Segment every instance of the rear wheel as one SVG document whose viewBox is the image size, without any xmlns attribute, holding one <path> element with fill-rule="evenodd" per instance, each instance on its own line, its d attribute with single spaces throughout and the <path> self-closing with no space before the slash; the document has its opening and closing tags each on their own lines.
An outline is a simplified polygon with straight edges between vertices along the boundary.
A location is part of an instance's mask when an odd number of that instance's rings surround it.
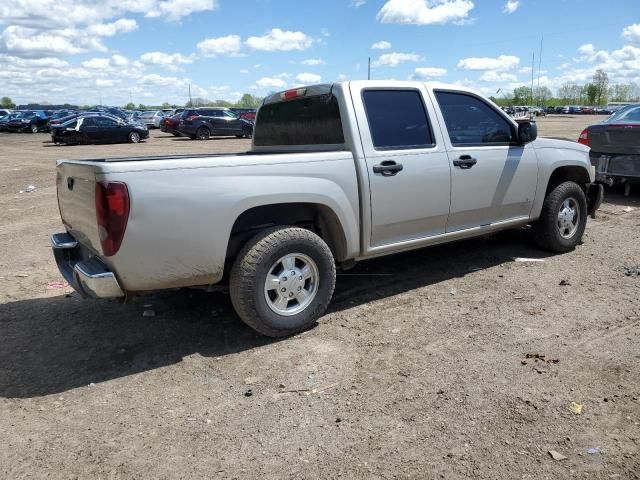
<svg viewBox="0 0 640 480">
<path fill-rule="evenodd" d="M 252 136 L 253 130 L 251 127 L 247 126 L 243 128 L 243 137 L 246 138 L 251 138 Z"/>
<path fill-rule="evenodd" d="M 536 241 L 542 248 L 552 251 L 562 253 L 572 250 L 581 242 L 587 222 L 587 205 L 585 193 L 579 185 L 574 182 L 568 181 L 555 186 L 547 195 L 544 202 L 540 218 L 533 226 Z"/>
<path fill-rule="evenodd" d="M 132 143 L 139 143 L 141 139 L 141 138 L 139 133 L 135 131 L 131 132 L 130 132 L 128 137 L 131 144 Z"/>
<path fill-rule="evenodd" d="M 204 127 L 200 127 L 196 132 L 196 138 L 199 140 L 205 140 L 209 139 L 210 135 L 210 131 L 208 128 Z"/>
<path fill-rule="evenodd" d="M 263 231 L 247 243 L 238 256 L 232 268 L 230 280 L 230 292 L 233 305 L 240 318 L 253 329 L 267 336 L 276 337 L 288 336 L 310 328 L 325 311 L 331 299 L 335 284 L 336 271 L 332 252 L 324 241 L 310 230 L 294 227 L 275 227 Z"/>
<path fill-rule="evenodd" d="M 34 133 L 34 134 L 39 132 L 39 129 L 37 125 L 32 125 L 31 128 L 31 132 Z"/>
</svg>

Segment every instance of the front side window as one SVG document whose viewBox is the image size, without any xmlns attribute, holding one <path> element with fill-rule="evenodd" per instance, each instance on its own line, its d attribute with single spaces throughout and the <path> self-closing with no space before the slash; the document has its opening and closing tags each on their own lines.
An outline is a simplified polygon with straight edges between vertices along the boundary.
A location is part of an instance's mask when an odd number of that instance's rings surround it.
<svg viewBox="0 0 640 480">
<path fill-rule="evenodd" d="M 432 147 L 434 142 L 426 111 L 419 90 L 364 90 L 363 99 L 373 143 L 376 149 L 407 149 Z"/>
<path fill-rule="evenodd" d="M 103 127 L 107 127 L 116 126 L 117 122 L 111 119 L 102 117 L 100 117 L 96 119 L 96 124 L 99 126 Z"/>
<path fill-rule="evenodd" d="M 436 91 L 435 95 L 440 106 L 452 145 L 457 146 L 465 146 L 500 145 L 509 144 L 515 141 L 514 130 L 509 122 L 487 103 L 469 94 L 449 92 Z"/>
</svg>

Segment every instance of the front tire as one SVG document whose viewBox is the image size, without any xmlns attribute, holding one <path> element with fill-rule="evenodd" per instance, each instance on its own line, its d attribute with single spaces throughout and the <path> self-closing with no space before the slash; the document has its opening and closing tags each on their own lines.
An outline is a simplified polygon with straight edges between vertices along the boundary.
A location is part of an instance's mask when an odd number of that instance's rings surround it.
<svg viewBox="0 0 640 480">
<path fill-rule="evenodd" d="M 35 134 L 39 132 L 39 129 L 37 125 L 32 125 L 30 129 L 31 131 L 31 133 Z"/>
<path fill-rule="evenodd" d="M 559 253 L 571 251 L 581 242 L 587 222 L 587 203 L 585 193 L 579 185 L 571 181 L 566 181 L 554 187 L 547 195 L 544 202 L 540 218 L 533 226 L 536 243 L 544 249 Z"/>
<path fill-rule="evenodd" d="M 334 259 L 331 250 L 321 238 L 309 230 L 295 227 L 275 227 L 263 231 L 250 240 L 240 252 L 231 270 L 230 285 L 231 300 L 237 313 L 246 324 L 263 335 L 274 337 L 288 336 L 311 328 L 326 310 L 334 291 L 336 274 Z"/>
<path fill-rule="evenodd" d="M 135 144 L 140 142 L 141 138 L 139 133 L 135 131 L 129 133 L 129 142 Z"/>
</svg>

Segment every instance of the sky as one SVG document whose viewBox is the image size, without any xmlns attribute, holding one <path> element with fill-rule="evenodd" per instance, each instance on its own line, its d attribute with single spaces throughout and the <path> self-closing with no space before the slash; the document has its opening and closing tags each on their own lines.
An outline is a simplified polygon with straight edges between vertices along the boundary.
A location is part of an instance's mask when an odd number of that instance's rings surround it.
<svg viewBox="0 0 640 480">
<path fill-rule="evenodd" d="M 193 97 L 235 101 L 244 93 L 261 95 L 300 85 L 367 78 L 367 63 L 370 56 L 373 79 L 432 80 L 469 86 L 489 96 L 531 83 L 532 54 L 535 58 L 534 84 L 548 87 L 554 92 L 566 82 L 588 83 L 597 67 L 606 70 L 612 83 L 640 82 L 640 0 L 413 0 L 98 0 L 0 0 L 0 96 L 8 96 L 18 103 L 34 102 L 123 105 L 129 102 L 148 104 L 184 104 L 188 99 L 188 85 Z"/>
</svg>

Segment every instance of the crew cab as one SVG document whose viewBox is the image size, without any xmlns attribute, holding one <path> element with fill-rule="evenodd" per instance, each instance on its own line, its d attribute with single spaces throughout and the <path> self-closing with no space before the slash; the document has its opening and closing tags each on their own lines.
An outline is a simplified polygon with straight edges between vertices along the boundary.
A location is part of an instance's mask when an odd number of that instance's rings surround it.
<svg viewBox="0 0 640 480">
<path fill-rule="evenodd" d="M 267 96 L 258 112 L 251 151 L 234 155 L 177 155 L 58 161 L 57 168 L 58 203 L 65 231 L 52 236 L 53 251 L 62 275 L 85 297 L 122 297 L 184 287 L 212 288 L 227 283 L 234 308 L 243 321 L 266 336 L 287 336 L 311 327 L 326 312 L 336 281 L 336 268 L 349 269 L 354 263 L 376 257 L 487 234 L 500 230 L 532 225 L 534 237 L 541 247 L 556 252 L 568 252 L 580 244 L 589 214 L 594 214 L 602 201 L 603 187 L 595 181 L 587 147 L 576 142 L 538 138 L 535 122 L 515 122 L 491 101 L 467 88 L 436 83 L 388 81 L 355 81 L 299 88 Z"/>
</svg>

